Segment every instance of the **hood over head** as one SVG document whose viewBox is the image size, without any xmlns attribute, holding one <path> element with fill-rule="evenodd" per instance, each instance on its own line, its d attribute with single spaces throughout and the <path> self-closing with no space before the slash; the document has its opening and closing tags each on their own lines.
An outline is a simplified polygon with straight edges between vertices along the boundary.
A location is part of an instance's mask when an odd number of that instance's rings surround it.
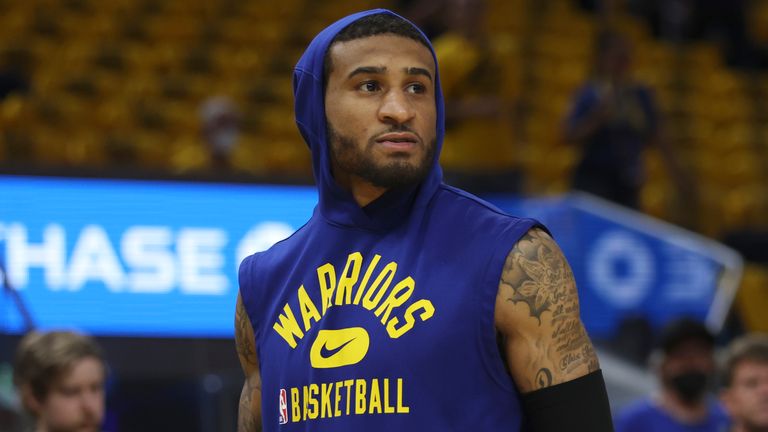
<svg viewBox="0 0 768 432">
<path fill-rule="evenodd" d="M 385 229 L 396 224 L 412 211 L 425 205 L 442 182 L 442 172 L 438 162 L 444 136 L 444 105 L 435 53 L 433 48 L 429 45 L 436 67 L 434 80 L 436 109 L 436 147 L 432 169 L 420 184 L 410 188 L 389 190 L 381 197 L 361 209 L 350 192 L 343 189 L 335 182 L 331 170 L 331 160 L 325 111 L 325 92 L 323 78 L 325 56 L 335 36 L 352 23 L 364 17 L 377 14 L 389 14 L 407 20 L 386 9 L 373 9 L 344 17 L 321 31 L 312 41 L 296 65 L 293 76 L 296 122 L 303 137 L 312 152 L 314 176 L 319 192 L 318 210 L 323 217 L 336 224 L 375 230 Z M 414 25 L 428 43 L 429 39 Z"/>
</svg>

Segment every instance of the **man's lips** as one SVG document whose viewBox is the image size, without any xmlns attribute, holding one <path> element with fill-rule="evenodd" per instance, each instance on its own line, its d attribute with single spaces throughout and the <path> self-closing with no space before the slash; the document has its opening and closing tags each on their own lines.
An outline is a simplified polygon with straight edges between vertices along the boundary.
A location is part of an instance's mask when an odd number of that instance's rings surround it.
<svg viewBox="0 0 768 432">
<path fill-rule="evenodd" d="M 400 132 L 398 133 L 388 133 L 380 136 L 375 139 L 375 142 L 389 148 L 404 150 L 414 148 L 419 142 L 418 138 L 414 133 Z"/>
</svg>

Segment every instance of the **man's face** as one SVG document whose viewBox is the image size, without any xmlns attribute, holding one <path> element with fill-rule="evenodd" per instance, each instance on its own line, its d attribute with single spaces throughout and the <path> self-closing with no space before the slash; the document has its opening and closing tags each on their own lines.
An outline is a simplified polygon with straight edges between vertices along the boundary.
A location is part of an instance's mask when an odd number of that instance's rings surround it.
<svg viewBox="0 0 768 432">
<path fill-rule="evenodd" d="M 100 430 L 104 414 L 104 385 L 105 373 L 103 364 L 97 359 L 89 357 L 76 362 L 69 373 L 64 374 L 60 379 L 53 383 L 46 397 L 39 405 L 37 412 L 38 423 L 48 432 L 92 432 Z"/>
<path fill-rule="evenodd" d="M 683 343 L 667 354 L 662 367 L 662 374 L 666 376 L 672 376 L 683 372 L 694 371 L 702 372 L 709 375 L 714 372 L 715 365 L 712 347 L 704 343 L 696 341 L 689 341 Z"/>
<path fill-rule="evenodd" d="M 325 99 L 333 173 L 338 183 L 345 185 L 361 180 L 379 187 L 388 188 L 417 183 L 423 179 L 429 171 L 434 159 L 436 135 L 435 65 L 430 51 L 421 42 L 389 33 L 333 44 L 329 51 L 332 68 L 328 78 Z"/>
<path fill-rule="evenodd" d="M 694 403 L 701 400 L 705 393 L 708 379 L 714 372 L 715 364 L 712 347 L 708 344 L 695 340 L 682 343 L 666 355 L 661 365 L 660 373 L 663 384 L 676 393 L 686 402 Z"/>
<path fill-rule="evenodd" d="M 722 392 L 722 400 L 735 422 L 744 426 L 744 430 L 751 431 L 768 431 L 768 363 L 745 360 L 736 365 L 733 375 L 731 385 Z"/>
</svg>

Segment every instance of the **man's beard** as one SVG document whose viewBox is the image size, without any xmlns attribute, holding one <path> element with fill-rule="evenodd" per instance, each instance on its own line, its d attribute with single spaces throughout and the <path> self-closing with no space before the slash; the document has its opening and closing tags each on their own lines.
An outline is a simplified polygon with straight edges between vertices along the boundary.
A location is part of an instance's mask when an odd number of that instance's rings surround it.
<svg viewBox="0 0 768 432">
<path fill-rule="evenodd" d="M 404 158 L 399 159 L 395 156 L 381 164 L 374 159 L 372 147 L 378 145 L 371 139 L 363 150 L 359 149 L 354 140 L 348 137 L 338 134 L 328 122 L 327 127 L 331 158 L 339 168 L 346 172 L 357 176 L 378 187 L 387 188 L 397 188 L 420 183 L 432 169 L 436 147 L 436 138 L 429 143 L 421 159 L 411 163 Z M 394 128 L 387 132 L 401 132 L 410 130 L 404 127 Z"/>
</svg>

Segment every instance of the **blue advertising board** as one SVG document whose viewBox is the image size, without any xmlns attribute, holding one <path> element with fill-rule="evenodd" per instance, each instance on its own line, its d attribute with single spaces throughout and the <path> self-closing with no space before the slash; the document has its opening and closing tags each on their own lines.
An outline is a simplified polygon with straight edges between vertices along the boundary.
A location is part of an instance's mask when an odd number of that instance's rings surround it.
<svg viewBox="0 0 768 432">
<path fill-rule="evenodd" d="M 194 337 L 231 337 L 234 306 L 237 293 L 237 267 L 243 258 L 288 236 L 310 218 L 318 197 L 313 187 L 195 183 L 181 182 L 0 176 L 0 259 L 10 284 L 18 293 L 39 328 L 73 328 L 99 335 Z M 721 325 L 739 279 L 741 262 L 736 254 L 713 241 L 580 194 L 548 199 L 525 199 L 507 196 L 490 197 L 491 201 L 513 214 L 539 218 L 550 228 L 573 268 L 580 292 L 583 322 L 594 337 L 610 337 L 624 317 L 642 315 L 655 324 L 680 314 L 695 316 L 717 327 Z M 0 331 L 19 333 L 25 330 L 24 318 L 12 296 L 0 294 Z"/>
<path fill-rule="evenodd" d="M 493 197 L 492 201 L 508 212 L 537 218 L 547 225 L 562 249 L 572 268 L 579 290 L 582 319 L 593 337 L 612 337 L 624 319 L 644 318 L 652 327 L 660 327 L 671 319 L 682 316 L 694 318 L 706 323 L 715 331 L 721 329 L 740 281 L 743 263 L 740 256 L 720 243 L 642 214 L 585 194 L 576 193 L 556 198 L 524 200 L 506 197 Z"/>
<path fill-rule="evenodd" d="M 42 328 L 73 328 L 104 335 L 122 335 L 228 337 L 233 334 L 232 321 L 237 290 L 237 267 L 244 257 L 290 235 L 310 217 L 317 199 L 314 189 L 305 187 L 244 185 L 146 181 L 68 179 L 0 176 L 0 249 L 10 284 L 19 292 L 36 324 Z M 23 330 L 22 317 L 8 296 L 0 295 L 0 329 L 15 333 Z"/>
</svg>

